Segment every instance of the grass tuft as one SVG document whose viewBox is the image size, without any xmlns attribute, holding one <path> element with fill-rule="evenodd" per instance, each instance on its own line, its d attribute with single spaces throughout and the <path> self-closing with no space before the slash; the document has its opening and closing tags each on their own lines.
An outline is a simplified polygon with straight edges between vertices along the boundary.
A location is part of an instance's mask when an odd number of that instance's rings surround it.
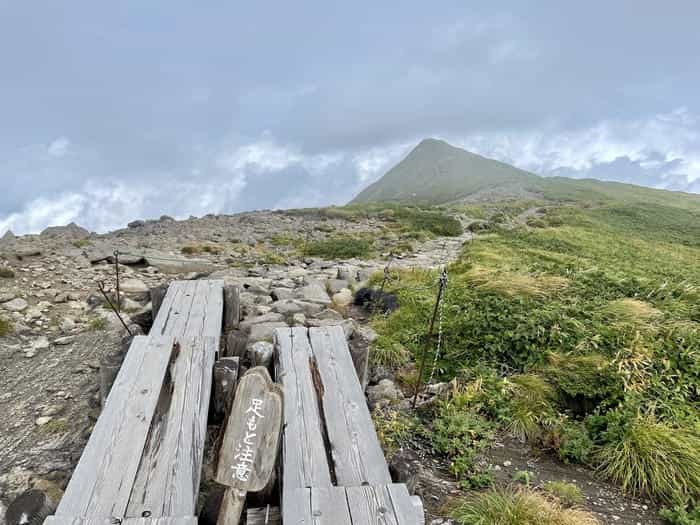
<svg viewBox="0 0 700 525">
<path fill-rule="evenodd" d="M 15 274 L 13 270 L 9 267 L 5 266 L 0 266 L 0 278 L 14 278 Z"/>
<path fill-rule="evenodd" d="M 662 312 L 658 310 L 648 303 L 636 299 L 627 298 L 611 301 L 603 311 L 617 321 L 632 324 L 643 324 L 657 320 L 663 316 Z"/>
<path fill-rule="evenodd" d="M 0 337 L 2 337 L 8 335 L 12 332 L 12 325 L 10 321 L 6 319 L 2 318 L 0 318 Z"/>
<path fill-rule="evenodd" d="M 370 240 L 361 237 L 343 236 L 334 236 L 327 239 L 310 242 L 306 247 L 304 255 L 320 257 L 324 259 L 369 258 L 372 253 L 372 244 Z"/>
<path fill-rule="evenodd" d="M 584 501 L 584 496 L 580 488 L 576 484 L 560 481 L 552 481 L 546 483 L 543 488 L 545 492 L 555 497 L 566 507 L 572 507 L 576 505 L 581 505 Z"/>
<path fill-rule="evenodd" d="M 626 428 L 620 437 L 602 446 L 598 452 L 599 470 L 602 475 L 621 485 L 624 490 L 636 495 L 643 494 L 665 501 L 670 501 L 700 494 L 700 435 L 691 429 L 675 428 L 657 421 L 651 416 L 638 416 Z"/>
<path fill-rule="evenodd" d="M 599 521 L 592 513 L 573 508 L 564 508 L 558 501 L 547 498 L 529 489 L 510 489 L 497 489 L 482 493 L 470 499 L 464 500 L 457 504 L 451 513 L 452 517 L 462 525 L 598 525 Z"/>
<path fill-rule="evenodd" d="M 568 281 L 564 278 L 556 276 L 541 275 L 537 276 L 506 271 L 499 272 L 480 267 L 475 267 L 467 273 L 466 277 L 478 290 L 490 292 L 509 297 L 522 296 L 545 298 L 567 287 Z"/>
</svg>

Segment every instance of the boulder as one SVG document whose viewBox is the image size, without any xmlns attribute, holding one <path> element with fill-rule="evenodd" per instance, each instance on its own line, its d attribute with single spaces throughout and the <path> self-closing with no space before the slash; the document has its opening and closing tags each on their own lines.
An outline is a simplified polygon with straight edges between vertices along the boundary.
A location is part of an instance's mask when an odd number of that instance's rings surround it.
<svg viewBox="0 0 700 525">
<path fill-rule="evenodd" d="M 289 326 L 283 322 L 267 322 L 269 323 L 264 323 L 252 325 L 248 337 L 248 342 L 267 341 L 272 341 L 275 328 L 283 328 Z"/>
<path fill-rule="evenodd" d="M 331 303 L 331 300 L 323 286 L 317 283 L 312 283 L 295 290 L 295 296 L 299 299 L 308 302 L 326 305 Z"/>
<path fill-rule="evenodd" d="M 248 350 L 248 355 L 252 366 L 262 366 L 269 368 L 272 362 L 274 351 L 274 347 L 272 343 L 265 341 L 257 341 L 250 346 Z"/>
<path fill-rule="evenodd" d="M 348 281 L 341 279 L 328 279 L 326 282 L 326 288 L 330 294 L 334 294 L 344 289 L 348 288 L 349 284 Z"/>
<path fill-rule="evenodd" d="M 21 298 L 15 298 L 2 304 L 3 308 L 9 311 L 14 312 L 19 312 L 23 311 L 27 309 L 28 305 L 27 301 Z"/>
<path fill-rule="evenodd" d="M 244 332 L 250 332 L 253 326 L 263 324 L 269 323 L 280 322 L 284 321 L 284 317 L 282 314 L 275 312 L 271 312 L 266 314 L 252 317 L 245 318 L 239 325 L 240 329 Z"/>
<path fill-rule="evenodd" d="M 381 379 L 378 384 L 367 388 L 367 393 L 368 403 L 371 408 L 382 407 L 388 406 L 394 404 L 404 398 L 403 394 L 397 385 L 391 379 Z"/>
<path fill-rule="evenodd" d="M 332 299 L 333 303 L 339 306 L 345 307 L 350 305 L 353 301 L 353 295 L 349 288 L 344 288 L 339 291 L 333 295 Z"/>
</svg>

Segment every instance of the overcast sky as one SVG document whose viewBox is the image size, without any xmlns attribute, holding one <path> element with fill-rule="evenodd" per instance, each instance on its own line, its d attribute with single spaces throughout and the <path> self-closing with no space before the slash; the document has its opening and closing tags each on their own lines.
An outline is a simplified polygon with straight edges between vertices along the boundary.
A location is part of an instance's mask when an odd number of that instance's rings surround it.
<svg viewBox="0 0 700 525">
<path fill-rule="evenodd" d="M 167 214 L 178 217 L 265 208 L 343 204 L 389 168 L 423 137 L 437 137 L 544 175 L 590 176 L 700 193 L 700 3 L 693 1 L 482 2 L 436 1 L 195 2 L 143 0 L 47 2 L 0 0 L 0 235 L 8 228 L 19 234 L 73 221 L 98 232 L 123 226 L 130 220 Z"/>
</svg>

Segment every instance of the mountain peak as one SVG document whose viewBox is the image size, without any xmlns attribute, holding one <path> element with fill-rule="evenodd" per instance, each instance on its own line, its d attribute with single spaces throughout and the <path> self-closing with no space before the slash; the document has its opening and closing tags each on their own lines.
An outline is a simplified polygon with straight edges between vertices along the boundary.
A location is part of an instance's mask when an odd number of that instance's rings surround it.
<svg viewBox="0 0 700 525">
<path fill-rule="evenodd" d="M 421 141 L 407 156 L 380 179 L 360 193 L 352 202 L 389 201 L 398 201 L 432 203 L 443 203 L 466 197 L 480 191 L 497 187 L 521 187 L 534 180 L 540 180 L 538 176 L 501 162 L 483 157 L 452 145 L 443 140 L 432 138 L 426 138 Z"/>
</svg>

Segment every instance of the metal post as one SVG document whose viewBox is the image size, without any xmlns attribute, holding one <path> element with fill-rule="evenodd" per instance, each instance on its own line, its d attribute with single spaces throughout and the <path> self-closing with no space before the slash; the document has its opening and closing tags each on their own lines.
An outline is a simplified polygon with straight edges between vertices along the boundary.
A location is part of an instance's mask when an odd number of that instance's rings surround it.
<svg viewBox="0 0 700 525">
<path fill-rule="evenodd" d="M 121 310 L 120 284 L 119 273 L 119 251 L 115 249 L 114 253 L 115 261 L 116 283 L 116 299 L 117 311 L 120 312 Z"/>
<path fill-rule="evenodd" d="M 417 402 L 417 398 L 421 390 L 422 384 L 422 380 L 425 368 L 429 346 L 433 335 L 434 327 L 445 286 L 447 282 L 447 271 L 444 267 L 439 280 L 439 287 L 437 296 L 426 339 L 425 347 L 424 347 L 418 374 L 414 395 L 412 402 L 412 407 L 415 408 Z"/>
</svg>

